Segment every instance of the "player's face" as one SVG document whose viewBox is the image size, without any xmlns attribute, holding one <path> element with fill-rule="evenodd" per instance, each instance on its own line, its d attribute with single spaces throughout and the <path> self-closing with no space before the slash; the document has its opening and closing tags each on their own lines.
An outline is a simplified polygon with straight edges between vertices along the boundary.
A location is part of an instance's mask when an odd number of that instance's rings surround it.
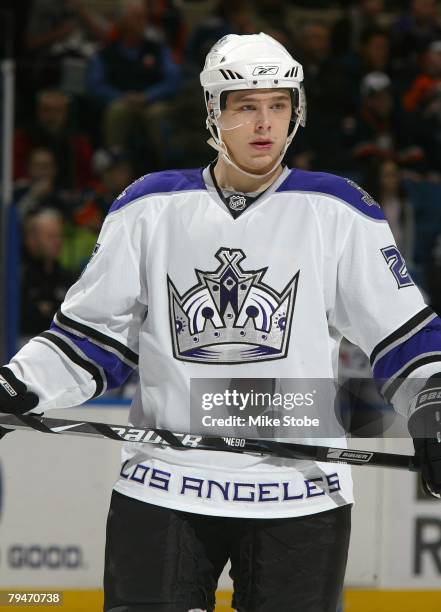
<svg viewBox="0 0 441 612">
<path fill-rule="evenodd" d="M 289 130 L 292 111 L 291 97 L 288 90 L 280 89 L 271 89 L 267 90 L 246 90 L 228 93 L 226 104 L 226 108 L 222 111 L 219 123 L 222 138 L 233 160 L 243 169 L 258 174 L 267 172 L 273 165 L 280 155 L 285 144 Z"/>
</svg>

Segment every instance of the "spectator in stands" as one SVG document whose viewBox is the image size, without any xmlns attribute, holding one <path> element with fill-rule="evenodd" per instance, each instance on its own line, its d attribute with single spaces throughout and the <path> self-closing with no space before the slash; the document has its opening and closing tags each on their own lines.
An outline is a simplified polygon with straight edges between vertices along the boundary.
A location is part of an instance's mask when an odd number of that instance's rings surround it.
<svg viewBox="0 0 441 612">
<path fill-rule="evenodd" d="M 214 156 L 207 145 L 209 134 L 201 118 L 206 112 L 205 103 L 200 91 L 200 83 L 199 78 L 187 79 L 173 102 L 168 120 L 168 135 L 166 139 L 166 167 L 178 168 L 199 167 L 208 165 Z"/>
<path fill-rule="evenodd" d="M 377 159 L 370 165 L 362 185 L 368 192 L 380 205 L 388 222 L 397 245 L 410 268 L 414 258 L 414 223 L 412 207 L 405 189 L 400 168 L 393 159 Z"/>
<path fill-rule="evenodd" d="M 30 7 L 30 14 L 25 39 L 26 45 L 32 64 L 34 75 L 33 82 L 36 88 L 49 87 L 59 87 L 68 88 L 76 93 L 83 93 L 86 62 L 94 50 L 97 41 L 104 41 L 109 31 L 109 24 L 104 18 L 88 7 L 83 0 L 33 0 Z"/>
<path fill-rule="evenodd" d="M 403 107 L 408 112 L 413 112 L 417 110 L 428 103 L 439 95 L 441 91 L 441 39 L 430 44 L 427 50 L 423 53 L 422 66 L 423 70 L 415 79 L 409 88 L 405 93 L 403 99 Z"/>
<path fill-rule="evenodd" d="M 418 170 L 425 154 L 415 140 L 411 124 L 407 125 L 404 118 L 395 104 L 390 79 L 384 72 L 373 72 L 366 75 L 361 82 L 361 107 L 354 123 L 347 127 L 348 144 L 351 148 L 353 158 L 359 169 L 363 169 L 374 160 L 391 159 L 398 160 L 405 165 Z"/>
<path fill-rule="evenodd" d="M 342 65 L 344 69 L 346 80 L 346 89 L 349 103 L 353 112 L 359 111 L 361 101 L 360 96 L 360 84 L 363 77 L 372 72 L 382 72 L 390 75 L 390 45 L 389 36 L 386 31 L 379 29 L 371 29 L 366 31 L 362 34 L 359 48 L 355 52 L 351 52 L 342 59 Z"/>
<path fill-rule="evenodd" d="M 312 21 L 305 24 L 300 32 L 299 47 L 296 56 L 303 67 L 305 88 L 307 92 L 308 114 L 308 126 L 306 130 L 297 133 L 295 143 L 292 148 L 295 153 L 292 162 L 294 166 L 306 169 L 316 169 L 337 170 L 345 166 L 345 154 L 341 146 L 342 142 L 342 117 L 348 104 L 344 84 L 344 76 L 340 66 L 333 56 L 331 44 L 331 31 L 329 25 L 318 21 Z"/>
<path fill-rule="evenodd" d="M 97 183 L 94 189 L 89 189 L 82 193 L 79 205 L 74 212 L 73 218 L 75 225 L 92 230 L 96 235 L 101 227 L 104 218 L 114 200 L 134 179 L 134 172 L 132 164 L 128 156 L 124 151 L 117 149 L 106 150 L 102 149 L 95 152 L 93 163 Z"/>
<path fill-rule="evenodd" d="M 196 27 L 189 38 L 186 54 L 186 63 L 192 74 L 199 74 L 201 67 L 204 63 L 206 55 L 212 46 L 225 35 L 232 34 L 251 34 L 258 31 L 256 25 L 255 14 L 252 6 L 249 0 L 218 0 L 217 5 L 213 13 L 211 14 Z"/>
<path fill-rule="evenodd" d="M 87 263 L 96 242 L 98 234 L 105 216 L 114 200 L 134 179 L 134 172 L 132 162 L 124 151 L 113 149 L 111 150 L 99 150 L 95 153 L 93 161 L 95 180 L 95 188 L 87 189 L 80 194 L 76 202 L 71 219 L 71 223 L 65 225 L 64 240 L 61 261 L 66 268 L 74 272 L 80 272 Z"/>
<path fill-rule="evenodd" d="M 253 6 L 256 12 L 257 22 L 258 29 L 263 31 L 273 37 L 273 32 L 284 32 L 287 34 L 286 39 L 286 43 L 276 38 L 280 42 L 290 50 L 293 49 L 293 43 L 295 36 L 295 25 L 292 18 L 291 3 L 281 0 L 255 0 Z"/>
<path fill-rule="evenodd" d="M 92 177 L 91 168 L 92 148 L 86 136 L 75 131 L 71 124 L 69 114 L 69 97 L 64 93 L 57 90 L 43 90 L 38 93 L 36 107 L 36 118 L 29 126 L 17 129 L 14 138 L 14 176 L 16 180 L 26 176 L 30 153 L 36 147 L 50 149 L 54 155 L 58 169 L 58 186 L 68 189 L 84 189 L 90 182 Z"/>
<path fill-rule="evenodd" d="M 415 79 L 403 98 L 403 105 L 409 116 L 408 122 L 412 124 L 417 133 L 425 153 L 425 171 L 431 174 L 428 178 L 441 181 L 441 39 L 430 44 L 427 50 L 423 55 L 423 70 Z"/>
<path fill-rule="evenodd" d="M 180 9 L 177 3 L 173 0 L 145 0 L 146 4 L 149 22 L 152 28 L 161 35 L 171 49 L 174 61 L 179 64 L 183 62 L 188 31 Z"/>
<path fill-rule="evenodd" d="M 395 137 L 393 121 L 393 110 L 394 102 L 391 89 L 391 80 L 385 73 L 377 71 L 368 74 L 361 80 L 361 107 L 358 115 L 353 134 L 354 145 L 352 151 L 353 157 L 357 160 L 368 160 L 395 157 Z"/>
<path fill-rule="evenodd" d="M 432 309 L 441 317 L 441 233 L 438 233 L 430 250 L 425 264 L 425 277 L 426 287 L 429 297 L 429 302 Z"/>
<path fill-rule="evenodd" d="M 104 107 L 105 143 L 107 147 L 134 148 L 135 144 L 142 148 L 152 168 L 160 167 L 162 159 L 162 145 L 163 135 L 161 130 L 167 109 L 162 103 L 170 99 L 176 92 L 179 82 L 180 70 L 173 60 L 170 49 L 163 43 L 147 37 L 145 33 L 148 24 L 146 7 L 142 0 L 121 0 L 122 13 L 118 25 L 116 38 L 110 42 L 92 57 L 89 68 L 89 92 L 94 99 Z"/>
<path fill-rule="evenodd" d="M 366 31 L 361 38 L 360 66 L 362 75 L 372 71 L 382 71 L 386 72 L 389 66 L 390 52 L 389 37 L 386 31 L 379 29 L 372 29 Z"/>
<path fill-rule="evenodd" d="M 174 0 L 143 0 L 147 18 L 147 25 L 144 33 L 148 39 L 154 40 L 164 43 L 171 49 L 173 60 L 178 64 L 182 63 L 185 49 L 187 33 L 187 27 L 184 21 L 180 8 Z M 114 41 L 120 37 L 120 21 L 116 21 L 110 28 L 106 42 Z M 119 6 L 119 17 L 124 7 L 123 6 L 120 1 Z"/>
<path fill-rule="evenodd" d="M 75 278 L 60 266 L 58 259 L 61 251 L 63 238 L 63 220 L 59 213 L 52 209 L 43 209 L 32 215 L 27 217 L 24 224 L 24 251 L 22 264 L 21 285 L 21 317 L 20 332 L 22 336 L 33 336 L 49 328 L 54 314 L 62 302 L 67 291 Z"/>
<path fill-rule="evenodd" d="M 436 0 L 410 0 L 408 10 L 397 22 L 393 28 L 391 37 L 393 58 L 399 71 L 405 75 L 413 76 L 413 72 L 417 69 L 418 56 L 431 42 L 441 39 L 441 26 L 440 17 Z"/>
<path fill-rule="evenodd" d="M 69 194 L 61 190 L 57 186 L 57 179 L 58 171 L 56 162 L 53 154 L 51 150 L 42 148 L 35 148 L 30 152 L 27 177 L 16 182 L 14 192 L 14 201 L 21 219 L 32 213 L 47 207 L 53 208 L 63 215 L 68 217 L 69 211 Z"/>
<path fill-rule="evenodd" d="M 332 42 L 333 50 L 336 55 L 343 55 L 351 52 L 355 52 L 360 46 L 362 36 L 365 31 L 380 28 L 382 24 L 382 13 L 384 9 L 384 0 L 358 0 L 358 2 L 349 8 L 343 17 L 335 23 L 332 33 Z"/>
</svg>

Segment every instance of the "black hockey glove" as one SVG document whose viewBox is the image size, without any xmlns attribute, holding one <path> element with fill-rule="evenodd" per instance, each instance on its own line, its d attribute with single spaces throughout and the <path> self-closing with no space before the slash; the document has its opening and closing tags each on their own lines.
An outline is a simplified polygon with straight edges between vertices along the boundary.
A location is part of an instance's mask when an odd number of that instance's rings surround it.
<svg viewBox="0 0 441 612">
<path fill-rule="evenodd" d="M 11 370 L 6 367 L 0 367 L 0 413 L 23 414 L 33 409 L 39 403 L 39 398 L 34 392 L 28 391 L 26 386 L 22 381 L 18 380 Z M 0 439 L 10 430 L 0 427 Z"/>
<path fill-rule="evenodd" d="M 421 466 L 422 485 L 425 493 L 441 499 L 441 373 L 428 379 L 424 388 L 416 395 L 411 407 L 412 412 L 408 422 L 409 431 L 413 439 L 416 457 L 419 461 Z"/>
</svg>

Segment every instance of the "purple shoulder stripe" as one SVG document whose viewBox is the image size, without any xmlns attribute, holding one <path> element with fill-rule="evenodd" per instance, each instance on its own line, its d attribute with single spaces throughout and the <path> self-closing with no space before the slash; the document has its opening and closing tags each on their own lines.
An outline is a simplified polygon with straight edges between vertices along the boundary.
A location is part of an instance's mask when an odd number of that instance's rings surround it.
<svg viewBox="0 0 441 612">
<path fill-rule="evenodd" d="M 377 202 L 363 189 L 353 181 L 342 177 L 327 173 L 305 171 L 301 170 L 293 169 L 285 180 L 278 188 L 276 192 L 307 192 L 328 195 L 340 199 L 365 216 L 380 221 L 384 221 L 385 217 L 381 208 Z"/>
<path fill-rule="evenodd" d="M 137 179 L 122 192 L 116 199 L 108 212 L 115 212 L 129 203 L 141 197 L 157 193 L 167 193 L 194 190 L 206 190 L 206 186 L 202 177 L 202 168 L 195 169 L 169 170 L 148 174 Z"/>
</svg>

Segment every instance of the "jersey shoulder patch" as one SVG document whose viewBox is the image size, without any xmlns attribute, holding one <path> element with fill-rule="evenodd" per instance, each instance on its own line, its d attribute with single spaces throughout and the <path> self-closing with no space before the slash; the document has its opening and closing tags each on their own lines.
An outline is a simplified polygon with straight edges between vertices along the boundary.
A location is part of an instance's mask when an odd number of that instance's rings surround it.
<svg viewBox="0 0 441 612">
<path fill-rule="evenodd" d="M 169 170 L 151 173 L 143 176 L 137 179 L 126 188 L 116 199 L 110 208 L 109 213 L 115 212 L 130 203 L 144 196 L 167 193 L 178 192 L 193 190 L 205 190 L 206 187 L 202 177 L 202 168 L 197 169 Z"/>
<path fill-rule="evenodd" d="M 348 205 L 356 211 L 366 217 L 379 221 L 384 221 L 385 217 L 380 205 L 362 188 L 352 180 L 339 176 L 327 173 L 306 171 L 293 169 L 285 180 L 278 188 L 276 192 L 296 192 L 315 193 L 318 195 L 327 195 L 337 199 Z"/>
</svg>

